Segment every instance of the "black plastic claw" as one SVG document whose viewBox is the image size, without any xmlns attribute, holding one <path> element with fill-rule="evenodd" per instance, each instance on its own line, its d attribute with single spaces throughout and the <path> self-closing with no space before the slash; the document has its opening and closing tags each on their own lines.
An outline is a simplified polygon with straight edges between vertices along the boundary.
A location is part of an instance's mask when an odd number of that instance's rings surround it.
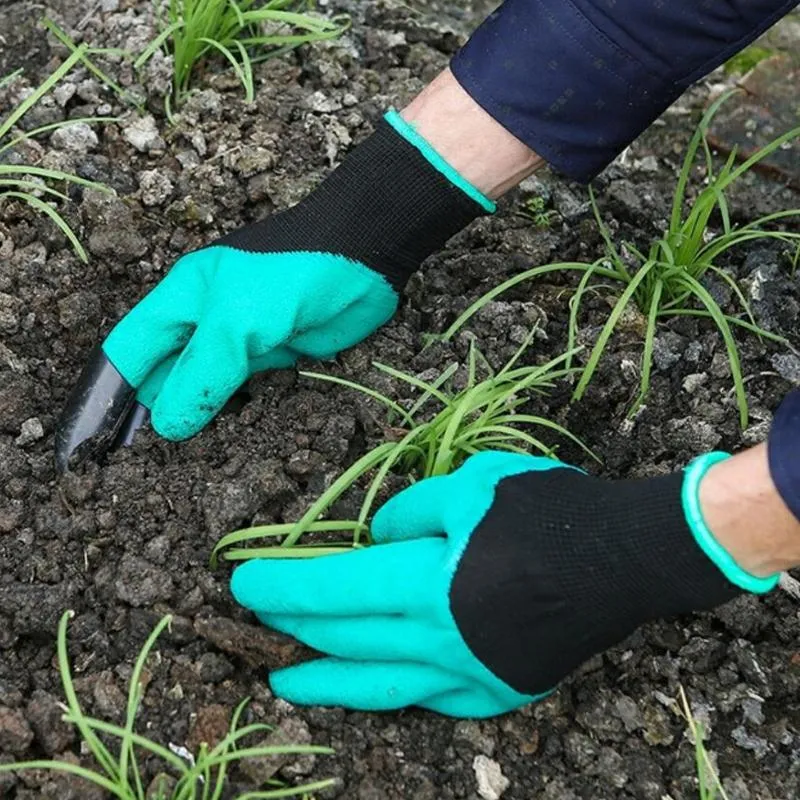
<svg viewBox="0 0 800 800">
<path fill-rule="evenodd" d="M 122 439 L 127 443 L 132 439 L 134 431 L 146 420 L 146 408 L 144 415 L 138 410 L 144 408 L 135 402 L 136 391 L 120 374 L 98 345 L 92 353 L 73 391 L 68 399 L 57 426 L 55 436 L 55 456 L 56 468 L 59 473 L 66 472 L 73 457 L 79 461 L 90 455 L 100 455 L 108 450 Z"/>
<path fill-rule="evenodd" d="M 129 412 L 124 418 L 121 426 L 114 441 L 111 449 L 115 449 L 118 447 L 129 447 L 133 442 L 135 433 L 149 422 L 150 416 L 150 410 L 139 402 L 135 402 Z"/>
</svg>

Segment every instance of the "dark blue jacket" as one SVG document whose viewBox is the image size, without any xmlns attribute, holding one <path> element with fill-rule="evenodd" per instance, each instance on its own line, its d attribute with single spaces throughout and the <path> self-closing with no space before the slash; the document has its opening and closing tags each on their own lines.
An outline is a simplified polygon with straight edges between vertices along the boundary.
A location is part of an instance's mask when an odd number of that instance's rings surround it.
<svg viewBox="0 0 800 800">
<path fill-rule="evenodd" d="M 582 181 L 591 180 L 690 85 L 736 53 L 798 4 L 798 0 L 505 0 L 454 58 L 451 67 L 459 83 L 494 118 L 566 176 Z"/>
</svg>

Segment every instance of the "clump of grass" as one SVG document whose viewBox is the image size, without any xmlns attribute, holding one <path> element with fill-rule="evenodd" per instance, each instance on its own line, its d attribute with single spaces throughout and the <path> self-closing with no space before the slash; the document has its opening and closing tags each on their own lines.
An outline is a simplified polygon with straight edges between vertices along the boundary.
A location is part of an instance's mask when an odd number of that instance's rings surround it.
<svg viewBox="0 0 800 800">
<path fill-rule="evenodd" d="M 704 745 L 704 731 L 701 723 L 695 719 L 689 702 L 683 686 L 679 686 L 679 705 L 678 712 L 685 720 L 689 728 L 690 740 L 694 742 L 696 766 L 698 781 L 699 800 L 714 800 L 718 797 L 722 800 L 730 800 L 722 784 L 717 771 Z"/>
<path fill-rule="evenodd" d="M 377 495 L 389 473 L 394 471 L 416 480 L 450 473 L 472 454 L 490 448 L 522 453 L 532 450 L 551 457 L 554 450 L 522 426 L 552 431 L 573 441 L 590 453 L 581 442 L 561 425 L 544 417 L 523 412 L 531 393 L 543 393 L 572 370 L 564 364 L 573 353 L 568 353 L 539 366 L 517 366 L 532 339 L 535 328 L 500 371 L 493 371 L 472 341 L 468 356 L 466 384 L 460 391 L 447 388 L 458 369 L 458 363 L 451 364 L 431 383 L 386 365 L 374 363 L 378 370 L 413 387 L 422 393 L 408 410 L 382 393 L 342 378 L 307 372 L 300 374 L 341 385 L 360 392 L 381 403 L 388 409 L 395 439 L 378 445 L 348 468 L 313 504 L 298 522 L 255 527 L 229 533 L 218 542 L 212 554 L 212 565 L 221 557 L 232 561 L 264 557 L 299 557 L 340 552 L 369 543 L 367 522 Z M 374 471 L 357 519 L 349 521 L 319 521 L 342 495 L 365 476 Z M 296 544 L 305 533 L 347 532 L 351 532 L 352 540 L 325 546 Z M 251 548 L 244 545 L 262 538 L 282 539 L 281 546 Z M 440 408 L 423 420 L 422 412 L 434 401 Z M 486 378 L 478 379 L 479 368 L 487 372 Z"/>
<path fill-rule="evenodd" d="M 29 164 L 8 163 L 8 159 L 12 150 L 26 140 L 78 122 L 94 123 L 110 120 L 106 118 L 74 119 L 53 123 L 28 131 L 15 133 L 15 127 L 27 112 L 85 57 L 85 48 L 79 47 L 41 84 L 0 122 L 0 199 L 18 200 L 50 218 L 66 237 L 80 259 L 87 262 L 87 255 L 75 233 L 59 211 L 51 204 L 53 200 L 68 201 L 70 197 L 52 184 L 77 185 L 108 192 L 108 188 L 103 185 L 57 169 L 48 169 Z M 0 81 L 4 85 L 21 71 L 16 71 Z"/>
<path fill-rule="evenodd" d="M 63 719 L 78 729 L 84 746 L 93 756 L 100 769 L 92 770 L 71 762 L 40 760 L 0 764 L 0 773 L 30 770 L 47 770 L 75 775 L 101 788 L 119 800 L 221 800 L 226 784 L 226 775 L 230 766 L 247 758 L 260 758 L 285 754 L 331 754 L 331 750 L 323 747 L 294 745 L 276 746 L 241 746 L 244 738 L 270 731 L 270 726 L 257 723 L 239 727 L 239 722 L 247 704 L 246 699 L 234 711 L 229 731 L 223 740 L 212 748 L 205 744 L 188 762 L 171 750 L 134 732 L 134 722 L 143 694 L 142 673 L 156 640 L 171 621 L 171 616 L 164 617 L 148 637 L 136 661 L 130 681 L 125 725 L 118 726 L 85 716 L 75 691 L 69 663 L 66 638 L 68 621 L 75 613 L 67 610 L 61 618 L 58 629 L 58 662 L 66 701 Z M 173 785 L 167 788 L 167 779 L 161 780 L 153 793 L 148 794 L 137 761 L 137 752 L 162 759 L 173 778 Z M 306 796 L 308 792 L 332 786 L 333 780 L 323 780 L 297 787 L 283 787 L 240 794 L 236 800 Z M 106 743 L 110 739 L 119 740 L 119 747 L 115 755 Z"/>
<path fill-rule="evenodd" d="M 251 102 L 255 95 L 253 64 L 281 54 L 302 44 L 337 37 L 348 27 L 348 19 L 340 17 L 329 20 L 301 12 L 314 4 L 306 0 L 237 0 L 168 0 L 164 7 L 158 5 L 160 32 L 134 63 L 137 68 L 142 67 L 157 50 L 163 49 L 174 58 L 174 104 L 179 105 L 185 99 L 198 75 L 211 56 L 221 56 L 234 71 L 244 89 L 247 101 Z"/>
<path fill-rule="evenodd" d="M 748 408 L 738 349 L 732 330 L 738 328 L 784 344 L 785 339 L 758 326 L 742 291 L 732 276 L 718 265 L 720 258 L 733 248 L 751 241 L 769 239 L 792 243 L 800 241 L 800 233 L 765 228 L 800 215 L 800 208 L 766 215 L 738 228 L 731 224 L 725 192 L 741 177 L 774 151 L 800 138 L 800 126 L 780 136 L 738 165 L 735 150 L 717 172 L 706 136 L 708 127 L 720 106 L 733 93 L 727 93 L 715 101 L 704 115 L 689 144 L 674 193 L 669 224 L 661 237 L 643 251 L 627 241 L 618 248 L 602 219 L 590 189 L 596 219 L 605 243 L 606 255 L 593 263 L 567 262 L 535 267 L 505 281 L 477 300 L 449 327 L 442 338 L 448 340 L 479 310 L 501 294 L 519 283 L 551 273 L 574 271 L 583 273 L 570 303 L 569 348 L 573 347 L 578 335 L 578 317 L 583 299 L 588 292 L 620 286 L 622 290 L 597 339 L 574 391 L 574 399 L 580 399 L 586 390 L 626 309 L 633 304 L 646 319 L 639 392 L 631 410 L 632 415 L 640 407 L 649 389 L 657 323 L 674 316 L 691 316 L 710 319 L 718 329 L 726 348 L 742 427 L 748 425 Z M 709 272 L 722 281 L 732 290 L 745 318 L 725 313 L 702 281 Z M 689 179 L 700 151 L 704 156 L 706 185 L 690 203 L 687 194 Z M 712 231 L 711 222 L 716 215 L 721 221 L 721 230 Z"/>
</svg>

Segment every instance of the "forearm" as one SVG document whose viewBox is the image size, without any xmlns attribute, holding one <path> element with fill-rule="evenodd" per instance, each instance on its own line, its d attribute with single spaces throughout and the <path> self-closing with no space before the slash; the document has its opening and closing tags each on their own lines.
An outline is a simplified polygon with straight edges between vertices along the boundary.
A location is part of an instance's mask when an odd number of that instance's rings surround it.
<svg viewBox="0 0 800 800">
<path fill-rule="evenodd" d="M 544 164 L 544 160 L 525 144 L 510 133 L 472 99 L 455 79 L 450 69 L 446 69 L 433 81 L 400 113 L 440 155 L 469 182 L 492 199 L 496 199 Z"/>
<path fill-rule="evenodd" d="M 797 4 L 797 0 L 677 0 L 655 3 L 632 0 L 506 0 L 475 33 L 451 63 L 453 74 L 464 90 L 504 128 L 562 172 L 577 180 L 591 180 L 693 82 L 724 62 Z"/>
</svg>

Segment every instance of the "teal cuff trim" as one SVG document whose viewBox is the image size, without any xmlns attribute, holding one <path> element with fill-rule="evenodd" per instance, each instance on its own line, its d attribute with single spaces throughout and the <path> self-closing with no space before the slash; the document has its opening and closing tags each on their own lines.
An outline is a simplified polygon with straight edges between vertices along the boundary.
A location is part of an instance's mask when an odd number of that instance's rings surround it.
<svg viewBox="0 0 800 800">
<path fill-rule="evenodd" d="M 462 176 L 423 138 L 412 124 L 404 120 L 395 109 L 390 109 L 385 115 L 385 120 L 404 138 L 420 151 L 427 161 L 453 184 L 460 189 L 489 213 L 494 213 L 497 207 L 495 203 L 487 197 Z"/>
<path fill-rule="evenodd" d="M 730 554 L 717 540 L 705 522 L 700 505 L 699 494 L 699 486 L 706 473 L 713 465 L 730 457 L 726 452 L 712 452 L 696 458 L 686 468 L 682 491 L 682 503 L 687 521 L 697 543 L 701 549 L 732 583 L 751 593 L 764 594 L 774 589 L 779 580 L 779 575 L 764 577 L 757 577 L 741 568 Z"/>
</svg>

